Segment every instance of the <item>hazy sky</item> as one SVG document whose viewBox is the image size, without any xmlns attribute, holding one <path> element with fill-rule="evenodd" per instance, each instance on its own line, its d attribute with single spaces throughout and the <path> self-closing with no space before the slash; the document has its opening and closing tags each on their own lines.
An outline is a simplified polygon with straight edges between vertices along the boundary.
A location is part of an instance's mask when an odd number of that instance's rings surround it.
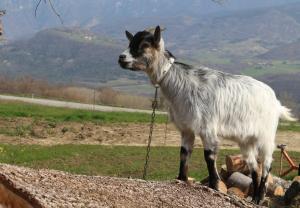
<svg viewBox="0 0 300 208">
<path fill-rule="evenodd" d="M 198 17 L 213 13 L 227 12 L 239 10 L 248 10 L 256 8 L 269 7 L 296 2 L 300 2 L 300 0 L 223 0 L 221 4 L 214 3 L 212 0 L 52 0 L 56 9 L 61 15 L 64 20 L 65 26 L 92 26 L 100 23 L 113 24 L 119 21 L 128 20 L 135 18 L 145 18 L 160 17 L 158 18 L 173 17 L 179 15 L 184 15 Z M 5 26 L 6 36 L 8 39 L 25 36 L 46 28 L 53 27 L 60 27 L 61 25 L 59 20 L 51 10 L 49 5 L 45 5 L 42 0 L 36 19 L 34 16 L 34 12 L 37 0 L 0 0 L 0 9 L 7 9 L 7 14 L 3 19 Z"/>
</svg>

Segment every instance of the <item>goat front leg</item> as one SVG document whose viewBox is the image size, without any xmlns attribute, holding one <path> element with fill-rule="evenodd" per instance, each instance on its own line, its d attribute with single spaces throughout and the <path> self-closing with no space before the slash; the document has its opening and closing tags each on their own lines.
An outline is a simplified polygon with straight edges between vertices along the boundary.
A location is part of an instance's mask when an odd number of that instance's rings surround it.
<svg viewBox="0 0 300 208">
<path fill-rule="evenodd" d="M 207 149 L 205 149 L 204 152 L 205 161 L 206 161 L 209 174 L 209 187 L 215 189 L 215 190 L 219 190 L 218 184 L 221 179 L 220 178 L 217 170 L 216 165 L 217 152 L 213 150 Z"/>
<path fill-rule="evenodd" d="M 195 137 L 194 133 L 189 131 L 185 131 L 187 132 L 181 132 L 181 137 L 182 135 L 181 141 L 180 160 L 179 174 L 177 178 L 179 180 L 187 182 L 188 180 L 188 175 L 187 177 L 188 169 L 188 161 L 192 153 Z"/>
<path fill-rule="evenodd" d="M 219 190 L 219 181 L 221 180 L 216 167 L 216 161 L 217 157 L 218 145 L 219 141 L 216 135 L 212 133 L 208 132 L 204 131 L 206 132 L 201 132 L 200 137 L 201 137 L 204 148 L 204 157 L 206 162 L 209 175 L 209 187 L 215 189 L 215 190 Z"/>
</svg>

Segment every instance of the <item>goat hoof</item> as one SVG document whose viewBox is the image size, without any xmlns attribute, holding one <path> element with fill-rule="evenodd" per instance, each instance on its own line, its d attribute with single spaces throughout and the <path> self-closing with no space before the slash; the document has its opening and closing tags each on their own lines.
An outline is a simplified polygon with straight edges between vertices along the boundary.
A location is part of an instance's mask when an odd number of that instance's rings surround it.
<svg viewBox="0 0 300 208">
<path fill-rule="evenodd" d="M 252 203 L 259 205 L 260 205 L 261 200 L 262 201 L 259 197 L 256 197 L 252 199 Z"/>
<path fill-rule="evenodd" d="M 186 184 L 186 181 L 180 180 L 181 179 L 176 179 L 173 181 L 177 184 Z"/>
<path fill-rule="evenodd" d="M 187 182 L 188 181 L 188 177 L 183 177 L 179 176 L 175 179 L 177 180 L 184 181 L 182 182 Z"/>
</svg>

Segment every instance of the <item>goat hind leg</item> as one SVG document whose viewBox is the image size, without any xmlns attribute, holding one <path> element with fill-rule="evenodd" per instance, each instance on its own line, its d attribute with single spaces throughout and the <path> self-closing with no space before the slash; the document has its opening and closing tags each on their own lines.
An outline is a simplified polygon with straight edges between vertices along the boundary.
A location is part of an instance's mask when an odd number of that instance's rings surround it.
<svg viewBox="0 0 300 208">
<path fill-rule="evenodd" d="M 258 200 L 258 195 L 259 177 L 258 168 L 257 157 L 257 153 L 256 148 L 251 147 L 253 148 L 247 147 L 248 148 L 242 147 L 240 147 L 243 154 L 244 159 L 245 159 L 250 171 L 252 179 L 252 189 L 253 187 L 252 195 L 252 201 L 255 202 Z"/>
<path fill-rule="evenodd" d="M 271 171 L 272 155 L 271 155 L 264 158 L 262 174 L 259 187 L 258 188 L 257 197 L 255 202 L 258 204 L 262 201 L 263 201 L 266 193 L 267 187 L 267 181 L 270 171 Z"/>
</svg>

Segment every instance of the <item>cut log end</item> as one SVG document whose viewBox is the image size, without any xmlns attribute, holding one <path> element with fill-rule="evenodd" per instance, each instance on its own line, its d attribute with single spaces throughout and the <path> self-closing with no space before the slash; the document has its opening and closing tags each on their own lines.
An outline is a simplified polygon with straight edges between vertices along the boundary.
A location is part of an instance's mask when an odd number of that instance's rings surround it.
<svg viewBox="0 0 300 208">
<path fill-rule="evenodd" d="M 223 181 L 219 180 L 218 183 L 218 188 L 217 186 L 218 190 L 219 191 L 226 194 L 227 192 L 227 187 L 225 183 Z"/>
<path fill-rule="evenodd" d="M 245 194 L 245 193 L 238 188 L 236 187 L 232 187 L 228 189 L 227 193 L 230 195 L 234 195 L 238 197 L 243 199 L 243 197 L 244 199 L 246 195 Z"/>
<path fill-rule="evenodd" d="M 267 189 L 267 195 L 271 197 L 279 197 L 284 196 L 284 192 L 285 194 L 283 187 L 279 185 L 275 184 L 268 184 Z"/>
<path fill-rule="evenodd" d="M 227 155 L 226 158 L 226 163 L 227 171 L 230 173 L 236 172 L 240 172 L 246 175 L 248 175 L 250 172 L 247 164 L 243 158 L 242 155 Z"/>
</svg>

